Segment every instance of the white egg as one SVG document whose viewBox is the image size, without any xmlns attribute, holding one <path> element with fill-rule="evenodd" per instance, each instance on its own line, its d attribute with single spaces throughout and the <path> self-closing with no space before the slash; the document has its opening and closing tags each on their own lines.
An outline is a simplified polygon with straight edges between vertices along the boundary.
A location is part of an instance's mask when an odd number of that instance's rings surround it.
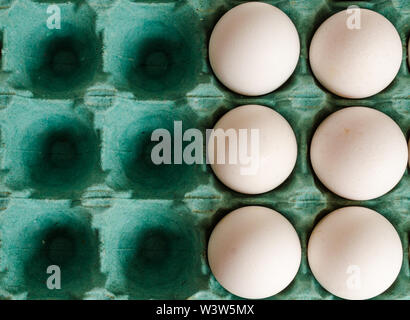
<svg viewBox="0 0 410 320">
<path fill-rule="evenodd" d="M 400 37 L 392 23 L 379 13 L 366 9 L 360 9 L 351 11 L 345 10 L 333 15 L 324 22 L 314 34 L 310 47 L 309 59 L 312 70 L 318 81 L 327 89 L 337 95 L 348 98 L 363 98 L 371 96 L 383 90 L 393 81 L 399 70 L 402 59 L 402 46 Z"/>
<path fill-rule="evenodd" d="M 211 66 L 218 79 L 227 87 L 233 91 L 244 95 L 255 96 L 268 93 L 278 88 L 291 76 L 298 62 L 300 47 L 298 34 L 294 25 L 287 15 L 279 9 L 269 4 L 258 2 L 250 2 L 236 6 L 225 14 L 218 22 L 212 32 L 209 45 L 209 57 Z"/>
<path fill-rule="evenodd" d="M 291 173 L 295 165 L 297 156 L 297 142 L 293 130 L 287 121 L 277 112 L 267 107 L 258 105 L 246 105 L 235 108 L 224 115 L 216 124 L 208 142 L 208 157 L 214 172 L 221 182 L 235 191 L 248 194 L 257 194 L 269 191 L 280 185 Z M 237 139 L 228 139 L 223 135 L 233 132 Z M 248 155 L 247 159 L 239 156 L 242 154 Z M 241 135 L 241 131 L 246 133 L 245 137 Z"/>
<path fill-rule="evenodd" d="M 332 294 L 345 299 L 369 299 L 382 293 L 390 287 L 397 277 L 401 269 L 403 252 L 399 236 L 390 222 L 377 212 L 363 207 L 346 207 L 334 211 L 321 220 L 312 232 L 308 245 L 308 262 L 314 276 L 321 285 Z"/>
<path fill-rule="evenodd" d="M 235 210 L 223 218 L 214 229 L 210 237 L 208 247 L 208 259 L 211 270 L 218 282 L 231 293 L 244 298 L 257 299 L 265 298 L 276 294 L 286 288 L 292 281 L 297 273 L 301 260 L 301 248 L 299 239 L 295 230 L 288 220 L 279 213 L 266 207 L 250 206 Z"/>
<path fill-rule="evenodd" d="M 353 200 L 367 200 L 379 197 L 390 191 L 398 183 L 405 172 L 408 158 L 407 142 L 399 126 L 388 116 L 377 110 L 365 107 L 349 107 L 338 111 L 332 114 L 321 123 L 313 136 L 310 153 L 311 161 L 314 171 L 322 183 L 333 192 L 342 197 Z"/>
</svg>

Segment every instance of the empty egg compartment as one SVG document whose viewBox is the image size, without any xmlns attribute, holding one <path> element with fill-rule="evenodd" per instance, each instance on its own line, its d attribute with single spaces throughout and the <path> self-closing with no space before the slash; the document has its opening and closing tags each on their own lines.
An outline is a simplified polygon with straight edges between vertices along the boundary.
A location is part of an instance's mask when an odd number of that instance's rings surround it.
<svg viewBox="0 0 410 320">
<path fill-rule="evenodd" d="M 77 199 L 86 187 L 103 180 L 100 164 L 100 146 L 98 134 L 93 127 L 93 116 L 88 110 L 69 101 L 57 101 L 36 100 L 14 97 L 0 115 L 1 131 L 1 137 L 4 148 L 2 163 L 2 168 L 3 183 L 10 192 L 28 191 L 31 198 L 54 198 Z"/>
<path fill-rule="evenodd" d="M 1 288 L 7 292 L 15 299 L 81 299 L 85 293 L 95 286 L 102 286 L 104 279 L 100 273 L 99 260 L 98 235 L 95 229 L 91 225 L 91 214 L 82 208 L 74 206 L 71 201 L 55 201 L 29 200 L 18 199 L 10 201 L 0 215 L 0 237 L 2 245 L 0 252 L 1 277 L 0 278 Z"/>
<path fill-rule="evenodd" d="M 165 102 L 142 102 L 125 99 L 119 99 L 113 103 L 113 107 L 107 110 L 97 123 L 100 127 L 103 135 L 102 162 L 103 169 L 107 174 L 106 182 L 108 186 L 117 191 L 131 191 L 135 198 L 158 198 L 177 199 L 182 197 L 187 192 L 194 189 L 199 185 L 207 182 L 208 177 L 204 172 L 204 164 L 189 164 L 184 161 L 184 154 L 188 153 L 186 149 L 192 138 L 184 139 L 187 130 L 198 127 L 198 117 L 188 105 L 176 103 L 171 101 Z M 203 160 L 204 155 L 198 154 Z"/>
<path fill-rule="evenodd" d="M 4 36 L 6 45 L 5 49 L 5 63 L 3 67 L 9 74 L 8 82 L 15 89 L 23 94 L 46 98 L 75 98 L 81 96 L 89 86 L 95 82 L 102 69 L 102 45 L 95 28 L 96 20 L 96 14 L 83 0 L 80 4 L 69 2 L 52 6 L 48 3 L 41 3 L 24 0 L 17 0 L 8 10 L 7 19 L 5 23 Z"/>
<path fill-rule="evenodd" d="M 118 199 L 113 201 L 111 206 L 103 214 L 96 216 L 95 224 L 100 232 L 102 245 L 101 252 L 102 270 L 107 278 L 105 288 L 110 292 L 119 297 L 124 296 L 130 299 L 185 299 L 197 292 L 206 288 L 207 280 L 209 276 L 204 268 L 205 263 L 205 239 L 202 231 L 198 229 L 196 216 L 191 213 L 183 203 L 175 201 L 157 200 L 136 200 Z"/>
<path fill-rule="evenodd" d="M 178 2 L 150 3 L 123 1 L 118 1 L 101 16 L 100 22 L 103 28 L 105 48 L 104 53 L 104 71 L 109 74 L 109 82 L 113 84 L 118 91 L 132 92 L 137 99 L 150 99 L 159 100 L 183 97 L 199 83 L 202 68 L 205 62 L 206 48 L 203 37 L 199 18 L 187 2 L 182 4 Z"/>
</svg>

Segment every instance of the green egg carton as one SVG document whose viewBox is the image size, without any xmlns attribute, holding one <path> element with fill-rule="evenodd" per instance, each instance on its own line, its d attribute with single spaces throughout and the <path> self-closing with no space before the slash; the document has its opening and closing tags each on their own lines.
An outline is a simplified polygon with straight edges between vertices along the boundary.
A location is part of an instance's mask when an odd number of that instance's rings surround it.
<svg viewBox="0 0 410 320">
<path fill-rule="evenodd" d="M 306 245 L 313 227 L 323 216 L 340 207 L 358 205 L 374 209 L 387 218 L 399 233 L 403 247 L 403 264 L 397 280 L 387 291 L 374 299 L 410 299 L 409 241 L 410 227 L 410 177 L 408 168 L 399 184 L 388 195 L 369 201 L 351 201 L 343 199 L 328 191 L 314 175 L 308 153 L 311 138 L 319 123 L 330 114 L 346 106 L 368 106 L 384 112 L 396 121 L 408 139 L 410 132 L 410 113 L 409 68 L 407 61 L 407 44 L 410 34 L 410 1 L 404 0 L 354 1 L 318 0 L 278 0 L 266 1 L 284 11 L 295 24 L 300 36 L 301 52 L 297 67 L 291 78 L 278 90 L 260 97 L 245 97 L 229 91 L 214 77 L 208 62 L 207 47 L 212 28 L 225 12 L 244 1 L 224 0 L 165 0 L 161 1 L 97 0 L 60 1 L 0 0 L 0 299 L 239 299 L 222 288 L 211 274 L 206 257 L 207 240 L 214 226 L 224 215 L 237 208 L 249 205 L 267 206 L 283 214 L 295 227 L 302 244 L 302 263 L 294 281 L 283 291 L 270 299 L 339 299 L 323 289 L 313 277 L 307 262 Z M 181 121 L 183 130 L 191 128 L 210 129 L 225 112 L 243 104 L 260 104 L 273 108 L 288 120 L 295 132 L 298 143 L 298 159 L 293 173 L 283 184 L 271 192 L 254 196 L 235 193 L 217 180 L 209 166 L 180 164 L 155 166 L 150 159 L 152 130 L 166 127 L 173 133 L 174 121 Z M 399 32 L 403 45 L 403 61 L 396 79 L 382 92 L 367 99 L 351 100 L 338 97 L 325 90 L 313 77 L 307 58 L 308 47 L 314 32 L 324 20 L 351 4 L 377 11 L 390 20 Z M 48 289 L 49 266 L 59 265 L 61 273 L 61 289 Z M 59 11 L 61 22 L 51 18 Z"/>
</svg>

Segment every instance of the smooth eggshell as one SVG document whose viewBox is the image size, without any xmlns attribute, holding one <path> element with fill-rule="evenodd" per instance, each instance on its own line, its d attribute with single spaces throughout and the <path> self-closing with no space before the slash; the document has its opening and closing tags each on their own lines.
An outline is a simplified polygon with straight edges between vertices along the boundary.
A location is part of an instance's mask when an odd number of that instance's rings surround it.
<svg viewBox="0 0 410 320">
<path fill-rule="evenodd" d="M 250 139 L 251 133 L 251 129 L 259 129 L 259 155 L 257 163 L 257 169 L 254 174 L 242 175 L 241 168 L 251 167 L 254 163 L 247 165 L 242 165 L 238 159 L 237 164 L 230 164 L 227 156 L 224 164 L 217 164 L 218 154 L 217 143 L 215 143 L 215 148 L 208 148 L 209 157 L 214 162 L 211 166 L 214 172 L 221 182 L 230 188 L 238 192 L 249 194 L 257 194 L 269 191 L 280 185 L 291 173 L 295 165 L 297 156 L 297 143 L 296 138 L 292 129 L 288 122 L 277 112 L 267 107 L 258 105 L 246 105 L 235 108 L 224 115 L 215 125 L 214 130 L 221 129 L 226 131 L 233 128 L 239 137 L 239 129 L 247 129 L 249 140 L 247 145 L 239 145 L 237 149 L 248 150 L 249 155 L 252 147 Z M 228 154 L 229 150 L 229 143 L 225 143 L 225 153 Z M 210 138 L 215 140 L 213 134 Z"/>
<path fill-rule="evenodd" d="M 277 294 L 289 285 L 297 273 L 301 260 L 301 248 L 299 239 L 295 230 L 288 220 L 277 212 L 266 207 L 250 206 L 235 210 L 223 218 L 214 229 L 210 237 L 208 247 L 208 259 L 211 270 L 218 282 L 226 289 L 232 293 L 243 298 L 258 299 L 265 298 Z"/>
<path fill-rule="evenodd" d="M 287 15 L 277 8 L 269 4 L 258 2 L 250 2 L 236 6 L 224 15 L 215 26 L 211 35 L 209 45 L 209 57 L 211 66 L 218 79 L 227 87 L 233 91 L 244 95 L 255 96 L 268 93 L 278 88 L 291 76 L 298 62 L 300 47 L 298 34 L 294 25 Z"/>
<path fill-rule="evenodd" d="M 407 142 L 399 126 L 388 116 L 377 110 L 365 107 L 348 107 L 333 113 L 320 124 L 313 137 L 311 145 L 310 155 L 313 168 L 320 181 L 333 192 L 342 197 L 353 200 L 367 200 L 379 197 L 390 191 L 400 180 L 406 169 L 408 157 Z"/>
<path fill-rule="evenodd" d="M 366 9 L 360 9 L 360 29 L 348 28 L 353 24 L 352 14 L 345 10 L 335 14 L 325 21 L 314 34 L 310 47 L 309 58 L 312 71 L 319 82 L 330 91 L 337 95 L 348 98 L 363 98 L 371 96 L 383 90 L 393 81 L 399 70 L 402 59 L 402 45 L 400 37 L 392 23 L 379 13 Z"/>
<path fill-rule="evenodd" d="M 314 229 L 308 243 L 308 262 L 314 276 L 321 285 L 332 294 L 345 299 L 369 299 L 382 293 L 390 287 L 397 277 L 401 269 L 403 253 L 401 241 L 397 232 L 390 222 L 377 212 L 363 207 L 346 207 L 334 211 L 321 220 Z"/>
</svg>

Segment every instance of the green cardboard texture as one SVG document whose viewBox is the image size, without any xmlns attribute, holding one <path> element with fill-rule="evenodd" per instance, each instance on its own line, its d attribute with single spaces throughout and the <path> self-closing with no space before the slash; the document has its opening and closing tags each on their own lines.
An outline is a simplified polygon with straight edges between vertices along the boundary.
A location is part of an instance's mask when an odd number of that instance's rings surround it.
<svg viewBox="0 0 410 320">
<path fill-rule="evenodd" d="M 267 206 L 283 214 L 295 227 L 302 245 L 302 263 L 294 280 L 285 290 L 269 299 L 339 299 L 322 288 L 312 275 L 307 262 L 306 247 L 312 229 L 321 218 L 335 209 L 351 205 L 364 206 L 375 210 L 387 218 L 399 233 L 403 247 L 403 264 L 396 282 L 376 299 L 410 299 L 409 239 L 410 229 L 410 177 L 408 169 L 398 185 L 386 195 L 370 201 L 352 201 L 341 198 L 327 190 L 316 177 L 310 164 L 309 147 L 315 128 L 330 114 L 346 106 L 367 106 L 381 111 L 397 122 L 408 140 L 410 133 L 409 66 L 407 62 L 407 44 L 410 34 L 410 2 L 406 0 L 376 1 L 297 0 L 293 1 L 273 0 L 267 2 L 283 10 L 294 22 L 300 36 L 301 52 L 296 70 L 289 80 L 276 91 L 260 97 L 245 97 L 229 91 L 213 75 L 208 61 L 207 46 L 213 26 L 227 10 L 246 1 L 226 0 L 166 0 L 160 1 L 98 0 L 57 1 L 0 0 L 0 299 L 238 299 L 220 286 L 211 273 L 206 259 L 207 242 L 212 229 L 221 218 L 235 209 L 249 205 Z M 298 142 L 298 159 L 294 170 L 287 180 L 276 189 L 261 195 L 239 194 L 225 187 L 206 164 L 154 165 L 149 156 L 154 143 L 150 139 L 152 131 L 159 128 L 174 129 L 174 121 L 182 121 L 183 130 L 212 128 L 222 115 L 237 106 L 246 104 L 265 105 L 280 113 L 292 126 Z M 403 61 L 396 79 L 380 94 L 361 100 L 349 100 L 332 95 L 316 81 L 310 69 L 307 54 L 312 36 L 323 21 L 351 4 L 378 11 L 395 25 L 403 43 Z M 49 289 L 47 267 L 57 264 L 61 270 L 61 290 Z M 60 23 L 52 17 L 59 10 L 61 17 Z"/>
</svg>

